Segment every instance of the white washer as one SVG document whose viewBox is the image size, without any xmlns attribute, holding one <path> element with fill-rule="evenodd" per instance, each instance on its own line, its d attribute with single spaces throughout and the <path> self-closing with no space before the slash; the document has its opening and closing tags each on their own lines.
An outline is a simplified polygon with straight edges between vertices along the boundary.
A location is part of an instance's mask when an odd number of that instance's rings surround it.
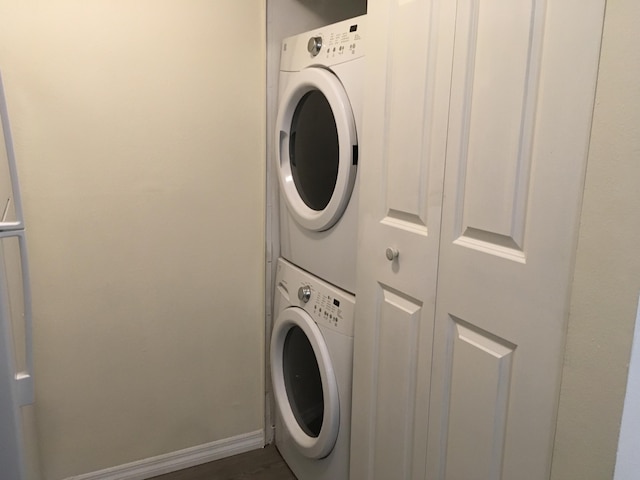
<svg viewBox="0 0 640 480">
<path fill-rule="evenodd" d="M 279 106 L 275 129 L 276 169 L 280 185 L 280 231 L 281 255 L 293 263 L 321 278 L 349 292 L 355 292 L 358 178 L 358 140 L 362 126 L 362 92 L 364 80 L 364 49 L 363 34 L 366 16 L 361 16 L 285 39 L 282 44 L 279 83 Z"/>
<path fill-rule="evenodd" d="M 353 347 L 353 324 L 355 297 L 311 275 L 283 259 L 278 259 L 274 308 L 275 319 L 270 346 L 271 373 L 276 406 L 276 446 L 296 477 L 306 480 L 347 480 L 349 475 Z"/>
</svg>

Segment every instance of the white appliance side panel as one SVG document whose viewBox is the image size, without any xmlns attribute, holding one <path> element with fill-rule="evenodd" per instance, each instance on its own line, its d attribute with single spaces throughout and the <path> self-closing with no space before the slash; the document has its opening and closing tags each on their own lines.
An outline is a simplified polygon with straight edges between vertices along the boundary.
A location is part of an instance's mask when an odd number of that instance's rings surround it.
<svg viewBox="0 0 640 480">
<path fill-rule="evenodd" d="M 18 405 L 22 406 L 32 404 L 34 400 L 32 346 L 31 301 L 25 236 L 24 231 L 0 232 L 0 312 L 6 324 L 8 343 L 7 352 L 12 355 L 10 360 L 13 367 L 14 398 Z"/>
<path fill-rule="evenodd" d="M 0 78 L 0 140 L 3 144 L 0 144 L 0 230 L 18 229 L 23 227 L 15 161 L 7 108 L 4 94 L 1 75 Z"/>
<path fill-rule="evenodd" d="M 0 237 L 0 446 L 0 470 L 3 480 L 20 480 L 24 478 L 24 443 L 22 427 L 21 408 L 23 401 L 21 390 L 22 385 L 18 379 L 21 365 L 26 365 L 26 349 L 27 330 L 24 326 L 25 310 L 20 240 L 22 235 L 3 233 Z"/>
<path fill-rule="evenodd" d="M 20 480 L 23 474 L 22 449 L 22 433 L 18 416 L 19 407 L 15 406 L 13 391 L 13 376 L 12 353 L 10 349 L 10 338 L 7 333 L 7 320 L 0 311 L 0 442 L 2 446 L 0 450 L 0 468 L 4 480 Z"/>
</svg>

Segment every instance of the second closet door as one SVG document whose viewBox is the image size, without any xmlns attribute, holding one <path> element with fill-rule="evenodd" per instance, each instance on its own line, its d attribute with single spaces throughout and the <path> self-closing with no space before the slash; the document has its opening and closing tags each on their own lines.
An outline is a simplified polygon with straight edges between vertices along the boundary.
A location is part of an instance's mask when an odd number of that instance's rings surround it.
<svg viewBox="0 0 640 480">
<path fill-rule="evenodd" d="M 410 1 L 378 1 L 369 3 L 368 16 L 373 45 L 368 49 L 365 94 L 365 115 L 361 175 L 357 302 L 355 329 L 354 378 L 351 479 L 403 479 L 424 477 L 427 440 L 428 408 L 442 196 L 455 5 L 421 0 Z"/>
</svg>

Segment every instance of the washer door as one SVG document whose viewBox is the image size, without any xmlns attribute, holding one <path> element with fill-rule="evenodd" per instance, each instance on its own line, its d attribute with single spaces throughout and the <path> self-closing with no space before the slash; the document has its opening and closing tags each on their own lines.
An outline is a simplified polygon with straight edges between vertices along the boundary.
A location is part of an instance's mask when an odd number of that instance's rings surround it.
<svg viewBox="0 0 640 480">
<path fill-rule="evenodd" d="M 334 74 L 322 68 L 309 68 L 292 75 L 290 84 L 281 97 L 276 124 L 276 158 L 282 195 L 291 214 L 302 227 L 315 232 L 330 229 L 340 218 L 347 206 L 355 183 L 357 164 L 357 142 L 354 118 L 349 100 L 342 84 Z"/>
<path fill-rule="evenodd" d="M 339 429 L 339 404 L 337 383 L 325 341 L 317 325 L 305 311 L 296 307 L 291 307 L 284 310 L 276 320 L 272 336 L 270 353 L 273 385 L 275 398 L 283 423 L 300 452 L 307 457 L 314 459 L 326 457 L 334 447 Z"/>
</svg>

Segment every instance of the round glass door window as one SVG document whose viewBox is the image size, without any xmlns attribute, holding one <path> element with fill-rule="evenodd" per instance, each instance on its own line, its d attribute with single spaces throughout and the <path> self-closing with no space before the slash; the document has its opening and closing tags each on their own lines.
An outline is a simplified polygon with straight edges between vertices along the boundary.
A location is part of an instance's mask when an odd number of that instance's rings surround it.
<svg viewBox="0 0 640 480">
<path fill-rule="evenodd" d="M 295 110 L 291 123 L 289 153 L 291 169 L 294 183 L 301 198 L 308 207 L 316 211 L 321 211 L 326 208 L 333 195 L 338 175 L 339 153 L 338 133 L 332 110 L 325 96 L 318 90 L 311 90 L 301 98 Z"/>
<path fill-rule="evenodd" d="M 331 362 L 328 349 L 320 329 L 307 312 L 297 307 L 290 307 L 282 311 L 274 323 L 270 349 L 271 371 L 274 395 L 282 427 L 287 430 L 294 444 L 303 455 L 316 459 L 323 458 L 331 452 L 336 442 L 339 427 L 340 411 L 336 377 Z"/>
<path fill-rule="evenodd" d="M 283 356 L 283 371 L 285 388 L 291 409 L 301 429 L 308 435 L 317 438 L 322 428 L 324 412 L 324 404 L 322 384 L 319 367 L 311 344 L 302 330 L 296 326 L 289 330 L 284 341 Z"/>
<path fill-rule="evenodd" d="M 349 100 L 342 84 L 334 74 L 322 68 L 308 68 L 291 76 L 287 87 L 281 97 L 276 125 L 276 160 L 281 192 L 290 213 L 301 226 L 309 230 L 322 231 L 331 228 L 340 218 L 349 202 L 356 177 L 358 148 L 354 118 Z"/>
</svg>

